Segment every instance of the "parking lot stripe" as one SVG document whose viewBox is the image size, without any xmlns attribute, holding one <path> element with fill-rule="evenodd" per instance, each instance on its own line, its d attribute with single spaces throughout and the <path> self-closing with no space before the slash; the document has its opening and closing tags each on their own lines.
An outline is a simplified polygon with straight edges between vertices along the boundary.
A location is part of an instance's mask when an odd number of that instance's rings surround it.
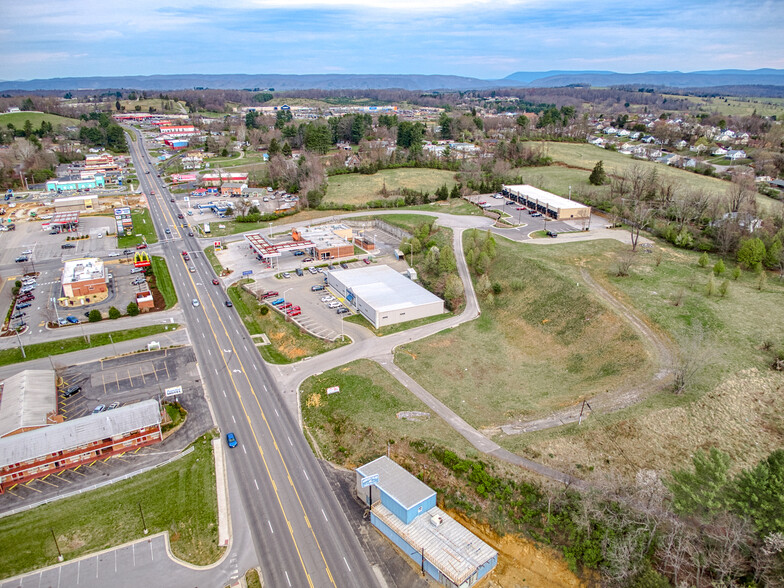
<svg viewBox="0 0 784 588">
<path fill-rule="evenodd" d="M 144 371 L 140 365 L 139 367 L 140 373 L 144 384 L 146 385 L 146 379 L 144 373 Z"/>
<path fill-rule="evenodd" d="M 17 487 L 18 485 L 18 483 L 13 485 L 6 491 L 9 491 Z"/>
<path fill-rule="evenodd" d="M 43 478 L 41 478 L 37 481 L 44 483 L 53 487 L 57 487 L 57 485 L 50 482 L 45 481 L 45 479 Z"/>
<path fill-rule="evenodd" d="M 36 480 L 32 480 L 27 483 L 24 485 L 28 488 L 38 493 L 41 493 L 42 491 L 28 485 L 31 483 L 35 481 Z"/>
<path fill-rule="evenodd" d="M 102 379 L 102 383 L 104 391 L 104 395 L 106 395 L 107 394 L 106 389 L 106 384 L 105 380 L 104 375 L 105 374 L 101 373 Z"/>
</svg>

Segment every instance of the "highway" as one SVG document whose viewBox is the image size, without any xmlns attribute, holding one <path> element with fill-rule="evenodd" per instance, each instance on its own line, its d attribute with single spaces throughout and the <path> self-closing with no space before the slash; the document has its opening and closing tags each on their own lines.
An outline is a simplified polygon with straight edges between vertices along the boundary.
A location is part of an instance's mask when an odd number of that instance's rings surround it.
<svg viewBox="0 0 784 588">
<path fill-rule="evenodd" d="M 293 417 L 283 404 L 277 384 L 261 358 L 234 308 L 225 307 L 227 296 L 222 287 L 211 284 L 214 273 L 196 238 L 189 236 L 177 218 L 177 210 L 151 162 L 140 133 L 136 132 L 136 141 L 128 140 L 142 191 L 148 195 L 150 211 L 160 242 L 160 249 L 167 262 L 191 337 L 205 387 L 223 436 L 230 431 L 236 434 L 239 445 L 228 452 L 228 465 L 234 470 L 266 587 L 365 587 L 379 585 L 328 483 Z M 185 263 L 181 251 L 189 252 L 191 262 Z"/>
</svg>

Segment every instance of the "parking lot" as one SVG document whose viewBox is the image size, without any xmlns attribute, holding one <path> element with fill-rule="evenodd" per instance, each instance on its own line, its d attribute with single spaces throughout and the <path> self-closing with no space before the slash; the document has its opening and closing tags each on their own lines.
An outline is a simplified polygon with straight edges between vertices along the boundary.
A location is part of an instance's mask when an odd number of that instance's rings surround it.
<svg viewBox="0 0 784 588">
<path fill-rule="evenodd" d="M 116 237 L 97 237 L 101 234 L 105 235 L 107 231 L 115 233 L 116 227 L 112 218 L 95 216 L 80 218 L 79 227 L 77 232 L 52 235 L 42 230 L 40 221 L 15 222 L 16 227 L 14 231 L 0 232 L 0 265 L 13 264 L 15 259 L 24 251 L 31 250 L 32 254 L 28 255 L 29 262 L 18 264 L 21 270 L 31 268 L 35 264 L 46 260 L 71 258 L 105 254 L 106 250 L 116 247 Z M 67 242 L 65 236 L 73 236 L 77 234 L 90 235 L 89 239 Z M 68 243 L 75 245 L 73 248 L 63 249 L 62 245 Z"/>
<path fill-rule="evenodd" d="M 91 414 L 98 405 L 109 406 L 115 402 L 124 405 L 152 398 L 166 399 L 166 388 L 182 386 L 182 393 L 175 397 L 188 412 L 186 421 L 180 429 L 161 443 L 94 462 L 13 487 L 0 497 L 0 510 L 10 509 L 90 486 L 111 477 L 118 476 L 165 461 L 213 426 L 193 351 L 189 346 L 126 356 L 70 367 L 58 373 L 58 408 L 68 421 Z M 81 385 L 81 391 L 68 398 L 64 397 L 63 390 L 72 385 Z"/>
<path fill-rule="evenodd" d="M 581 224 L 553 220 L 540 215 L 535 217 L 535 212 L 505 198 L 496 198 L 492 195 L 469 196 L 468 200 L 476 204 L 485 203 L 484 207 L 488 210 L 494 210 L 508 214 L 507 221 L 517 226 L 517 230 L 527 236 L 534 232 L 544 230 L 554 233 L 571 232 L 583 230 Z"/>
</svg>

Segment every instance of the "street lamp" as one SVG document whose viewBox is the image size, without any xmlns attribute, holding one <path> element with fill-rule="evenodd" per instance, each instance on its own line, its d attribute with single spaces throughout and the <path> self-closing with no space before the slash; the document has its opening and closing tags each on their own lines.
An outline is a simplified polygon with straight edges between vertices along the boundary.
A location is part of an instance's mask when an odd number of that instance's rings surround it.
<svg viewBox="0 0 784 588">
<path fill-rule="evenodd" d="M 285 298 L 286 293 L 292 289 L 294 288 L 289 288 L 285 290 L 284 290 L 282 295 L 283 301 L 282 307 L 283 305 L 284 307 L 286 303 Z M 284 320 L 288 321 L 288 314 L 286 313 L 286 309 L 282 309 L 284 313 Z"/>
</svg>

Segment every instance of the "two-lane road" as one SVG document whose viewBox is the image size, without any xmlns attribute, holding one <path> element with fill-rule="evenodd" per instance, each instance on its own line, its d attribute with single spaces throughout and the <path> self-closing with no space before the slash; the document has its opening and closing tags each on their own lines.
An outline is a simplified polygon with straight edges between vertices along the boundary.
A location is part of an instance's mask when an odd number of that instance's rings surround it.
<svg viewBox="0 0 784 588">
<path fill-rule="evenodd" d="M 328 483 L 294 419 L 283 406 L 276 383 L 257 351 L 235 310 L 226 306 L 227 297 L 221 286 L 212 285 L 213 270 L 198 246 L 198 239 L 189 236 L 177 220 L 177 212 L 165 187 L 150 164 L 139 134 L 136 141 L 129 142 L 142 190 L 147 194 L 154 225 L 161 240 L 160 249 L 167 261 L 191 336 L 203 379 L 222 433 L 233 431 L 240 444 L 229 452 L 228 465 L 234 469 L 266 585 L 278 587 L 375 586 L 377 581 Z M 191 259 L 187 264 L 180 253 L 189 251 Z M 166 227 L 171 228 L 171 236 L 164 233 Z"/>
</svg>

